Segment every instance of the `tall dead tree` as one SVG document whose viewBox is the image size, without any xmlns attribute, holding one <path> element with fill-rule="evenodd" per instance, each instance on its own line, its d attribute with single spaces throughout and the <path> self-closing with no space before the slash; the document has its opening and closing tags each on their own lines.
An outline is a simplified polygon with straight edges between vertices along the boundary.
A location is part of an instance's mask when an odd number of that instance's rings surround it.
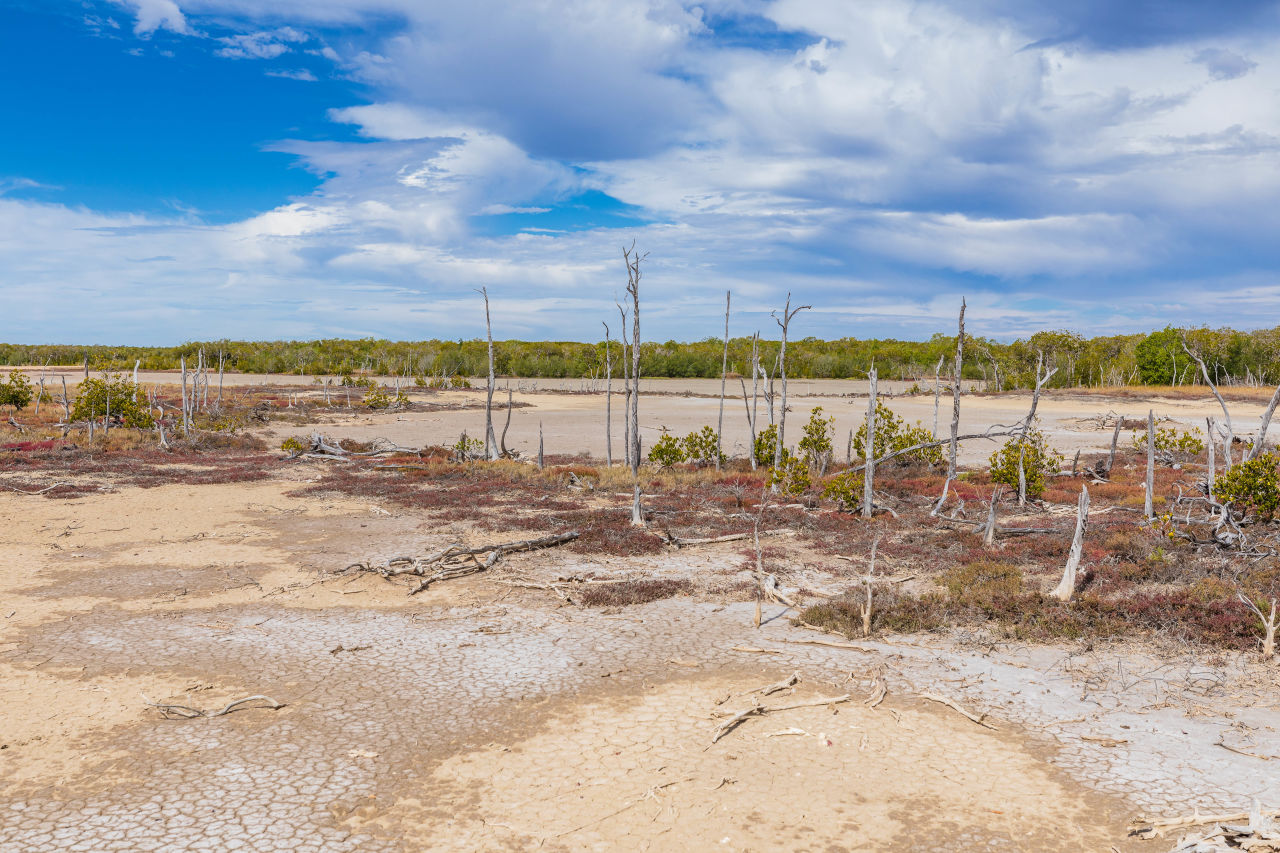
<svg viewBox="0 0 1280 853">
<path fill-rule="evenodd" d="M 628 316 L 626 311 L 622 306 L 618 305 L 621 320 L 620 327 L 620 337 L 622 348 L 622 377 L 624 384 L 624 434 L 623 438 L 624 454 L 623 464 L 630 467 L 632 445 L 630 427 L 631 390 L 630 375 L 630 365 L 628 345 L 627 322 Z"/>
<path fill-rule="evenodd" d="M 1147 443 L 1147 464 L 1145 486 L 1144 513 L 1145 519 L 1154 520 L 1153 501 L 1155 457 L 1155 427 L 1153 410 L 1149 409 L 1148 418 Z"/>
<path fill-rule="evenodd" d="M 959 314 L 957 339 L 953 378 L 953 410 L 949 445 L 948 470 L 942 494 L 930 515 L 935 516 L 942 510 L 948 496 L 950 483 L 955 479 L 957 467 L 961 382 L 964 340 L 965 335 L 964 322 L 966 303 L 963 298 Z"/>
<path fill-rule="evenodd" d="M 605 332 L 606 351 L 605 355 L 606 367 L 606 466 L 612 468 L 612 446 L 611 395 L 612 365 L 610 343 L 610 334 L 608 325 L 602 321 Z"/>
<path fill-rule="evenodd" d="M 782 389 L 779 414 L 777 424 L 777 441 L 774 451 L 774 467 L 775 471 L 780 466 L 785 445 L 785 421 L 787 405 L 787 378 L 785 362 L 785 358 L 790 322 L 799 311 L 811 309 L 809 305 L 798 306 L 793 310 L 790 305 L 791 295 L 789 291 L 782 318 L 778 318 L 775 311 L 773 316 L 781 329 L 781 343 L 778 360 L 778 367 L 781 377 Z M 778 482 L 775 478 L 772 487 L 776 493 L 778 487 Z"/>
<path fill-rule="evenodd" d="M 1249 452 L 1249 459 L 1255 459 L 1262 453 L 1265 447 L 1266 436 L 1277 405 L 1280 401 L 1280 386 L 1277 386 L 1261 418 L 1258 434 Z"/>
<path fill-rule="evenodd" d="M 759 332 L 757 331 L 753 334 L 752 343 L 751 360 L 753 379 L 751 407 L 748 411 L 748 418 L 750 433 L 749 457 L 751 469 L 756 471 L 757 463 L 755 452 L 755 445 L 757 437 L 758 409 L 759 354 L 758 346 L 759 340 Z M 744 398 L 745 402 L 745 383 L 743 383 Z"/>
<path fill-rule="evenodd" d="M 727 361 L 729 338 L 729 326 L 731 291 L 727 290 L 726 296 L 725 328 L 722 361 L 722 379 L 717 436 L 716 471 L 721 469 L 723 423 L 725 396 L 725 385 L 727 377 Z"/>
<path fill-rule="evenodd" d="M 1119 415 L 1118 414 L 1111 441 L 1106 471 L 1109 478 L 1110 473 L 1114 466 L 1117 447 L 1118 439 L 1124 420 L 1124 415 Z"/>
<path fill-rule="evenodd" d="M 180 360 L 182 379 L 182 413 L 183 431 L 184 437 L 189 434 L 190 426 L 190 417 L 188 391 L 188 379 L 185 356 L 181 356 Z"/>
<path fill-rule="evenodd" d="M 1224 438 L 1225 464 L 1224 469 L 1230 469 L 1233 464 L 1232 449 L 1234 442 L 1234 433 L 1232 421 L 1228 408 L 1216 385 L 1210 377 L 1205 363 L 1199 354 L 1191 350 L 1188 346 L 1185 337 L 1181 337 L 1180 341 L 1183 349 L 1197 364 L 1204 380 L 1217 400 L 1224 414 L 1224 420 L 1225 434 Z M 1154 434 L 1149 432 L 1149 444 L 1154 442 Z"/>
<path fill-rule="evenodd" d="M 869 520 L 873 514 L 873 487 L 875 456 L 876 408 L 877 396 L 877 372 L 873 365 L 869 372 L 869 397 L 866 424 L 866 437 L 864 447 L 864 456 L 865 460 L 862 517 Z"/>
<path fill-rule="evenodd" d="M 485 458 L 491 461 L 499 458 L 499 453 L 493 427 L 492 412 L 492 404 L 495 387 L 494 353 L 491 329 L 489 300 L 487 293 L 487 287 L 482 287 L 477 291 L 484 297 L 486 328 L 488 347 L 488 371 L 485 416 L 486 420 L 485 431 L 484 450 Z"/>
<path fill-rule="evenodd" d="M 644 521 L 639 476 L 639 467 L 641 455 L 638 419 L 638 405 L 640 369 L 640 313 L 639 286 L 642 275 L 641 264 L 648 254 L 636 252 L 634 241 L 631 247 L 622 249 L 628 277 L 627 292 L 631 299 L 632 323 L 631 346 L 632 361 L 631 366 L 631 396 L 629 418 L 632 445 L 630 451 L 633 491 L 632 522 L 633 526 L 644 526 Z"/>
<path fill-rule="evenodd" d="M 1084 538 L 1088 523 L 1088 513 L 1090 501 L 1087 486 L 1082 486 L 1082 490 L 1078 503 L 1077 521 L 1073 538 L 1061 581 L 1051 594 L 1062 601 L 1069 601 L 1073 598 L 1077 582 L 1079 566 L 1082 558 Z"/>
<path fill-rule="evenodd" d="M 944 355 L 940 357 L 935 369 L 935 382 L 933 430 L 932 435 L 935 440 L 938 436 L 940 385 L 940 371 L 945 359 Z"/>
<path fill-rule="evenodd" d="M 1036 380 L 1029 412 L 1023 424 L 1018 440 L 1019 447 L 1018 470 L 1018 506 L 1025 506 L 1027 490 L 1025 468 L 1025 458 L 1026 442 L 1036 414 L 1041 390 L 1057 371 L 1056 367 L 1052 370 L 1045 369 L 1042 377 L 1043 357 L 1043 352 L 1038 352 L 1036 368 Z"/>
</svg>

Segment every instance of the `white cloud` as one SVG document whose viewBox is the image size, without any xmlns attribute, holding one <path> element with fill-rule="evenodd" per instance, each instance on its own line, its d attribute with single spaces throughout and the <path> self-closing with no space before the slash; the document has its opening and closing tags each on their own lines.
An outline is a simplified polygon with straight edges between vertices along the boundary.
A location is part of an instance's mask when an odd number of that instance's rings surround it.
<svg viewBox="0 0 1280 853">
<path fill-rule="evenodd" d="M 271 59 L 279 57 L 292 49 L 290 45 L 308 41 L 310 36 L 290 27 L 282 27 L 274 30 L 240 34 L 217 39 L 226 46 L 217 50 L 216 54 L 225 58 L 238 59 Z"/>
<path fill-rule="evenodd" d="M 181 34 L 189 34 L 191 31 L 184 16 L 175 0 L 111 0 L 119 5 L 132 9 L 135 15 L 134 32 L 142 37 L 148 35 L 159 29 L 164 29 Z"/>
<path fill-rule="evenodd" d="M 304 69 L 288 69 L 284 70 L 269 70 L 264 73 L 269 76 L 308 82 L 317 82 L 317 77 L 310 70 Z"/>
</svg>

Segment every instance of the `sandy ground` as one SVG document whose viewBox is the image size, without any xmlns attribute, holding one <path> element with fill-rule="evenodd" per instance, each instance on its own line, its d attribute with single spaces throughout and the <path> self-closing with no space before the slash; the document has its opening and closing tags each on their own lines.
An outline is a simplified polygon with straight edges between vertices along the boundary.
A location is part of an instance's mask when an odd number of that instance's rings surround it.
<svg viewBox="0 0 1280 853">
<path fill-rule="evenodd" d="M 1145 420 L 1148 404 L 1162 422 L 1176 423 L 1179 429 L 1198 428 L 1204 433 L 1206 416 L 1222 416 L 1213 398 L 1194 401 L 1162 399 L 1146 402 L 1090 395 L 1054 394 L 1042 397 L 1036 413 L 1051 445 L 1070 461 L 1077 450 L 1085 454 L 1105 452 L 1109 447 L 1114 419 L 1105 423 L 1101 416 L 1111 413 Z M 537 452 L 540 427 L 546 453 L 606 455 L 605 394 L 569 394 L 514 391 L 507 447 L 529 455 Z M 369 413 L 356 416 L 334 413 L 331 434 L 365 441 L 381 436 L 406 446 L 455 443 L 464 430 L 471 438 L 484 437 L 484 392 L 472 390 L 410 395 L 428 406 L 453 408 L 422 411 Z M 720 399 L 667 392 L 640 396 L 640 425 L 643 448 L 650 448 L 665 431 L 680 436 L 719 422 Z M 838 457 L 845 457 L 850 433 L 860 427 L 866 416 L 867 396 L 836 396 L 826 387 L 816 387 L 812 395 L 788 398 L 787 442 L 791 445 L 802 436 L 803 425 L 815 407 L 822 407 L 824 417 L 835 417 L 834 443 Z M 965 436 L 1016 424 L 1027 414 L 1031 399 L 1029 393 L 994 396 L 963 396 L 959 431 Z M 725 401 L 724 452 L 740 457 L 746 456 L 751 437 L 742 399 Z M 928 394 L 885 398 L 883 402 L 905 420 L 933 430 L 934 400 Z M 1264 404 L 1233 402 L 1230 407 L 1240 436 L 1250 436 L 1257 428 Z M 964 465 L 982 465 L 1005 438 L 962 443 L 960 457 Z M 613 453 L 621 453 L 623 423 L 622 396 L 615 394 L 611 403 Z M 505 390 L 495 396 L 495 435 L 501 436 L 506 421 Z M 269 433 L 273 444 L 300 430 L 277 422 Z M 950 402 L 941 401 L 940 435 L 949 435 Z M 1122 431 L 1121 442 L 1132 442 L 1133 430 Z M 768 424 L 767 410 L 762 401 L 760 423 Z"/>
<path fill-rule="evenodd" d="M 288 494 L 325 469 L 300 462 L 285 479 L 230 486 L 134 488 L 67 501 L 1 492 L 0 652 L 0 850 L 740 850 L 1155 850 L 1162 846 L 1128 840 L 1123 827 L 1135 812 L 1237 807 L 1280 786 L 1280 774 L 1265 762 L 1215 747 L 1214 739 L 1248 730 L 1274 740 L 1274 676 L 1235 660 L 1214 665 L 1067 649 L 1026 649 L 904 638 L 840 649 L 806 644 L 813 636 L 772 611 L 757 631 L 748 606 L 673 600 L 616 611 L 576 608 L 547 593 L 503 585 L 504 578 L 551 579 L 568 572 L 703 572 L 730 569 L 742 559 L 731 545 L 650 558 L 598 559 L 561 551 L 521 555 L 488 574 L 451 581 L 410 599 L 402 586 L 373 576 L 333 574 L 354 559 L 428 548 L 475 534 L 366 502 Z M 750 708 L 758 689 L 793 673 L 799 685 L 759 700 L 769 707 L 850 693 L 850 702 L 752 717 L 715 745 L 716 713 Z M 259 692 L 286 704 L 208 719 L 165 720 L 148 702 L 178 703 L 208 710 Z M 992 731 L 919 696 L 936 691 L 991 717 Z M 861 703 L 877 676 L 886 679 L 890 697 L 875 709 Z"/>
</svg>

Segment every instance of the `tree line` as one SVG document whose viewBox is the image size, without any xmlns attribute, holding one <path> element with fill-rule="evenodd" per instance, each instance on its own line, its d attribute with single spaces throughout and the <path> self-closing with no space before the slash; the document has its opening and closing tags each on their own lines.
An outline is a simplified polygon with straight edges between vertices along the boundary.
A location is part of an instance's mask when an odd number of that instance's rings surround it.
<svg viewBox="0 0 1280 853">
<path fill-rule="evenodd" d="M 1280 328 L 1243 332 L 1232 329 L 1170 328 L 1151 333 L 1087 338 L 1069 331 L 1043 331 L 1007 344 L 980 337 L 967 337 L 963 375 L 989 391 L 1034 387 L 1037 358 L 1056 371 L 1047 387 L 1197 384 L 1198 367 L 1182 347 L 1183 340 L 1204 359 L 1213 380 L 1220 385 L 1280 384 Z M 192 363 L 201 349 L 214 360 L 223 355 L 228 371 L 328 376 L 378 374 L 410 377 L 483 376 L 489 371 L 486 339 L 407 341 L 368 339 L 329 339 L 310 341 L 205 341 L 165 347 L 0 344 L 0 365 L 88 365 L 95 370 L 162 370 L 177 370 L 183 357 Z M 916 381 L 924 388 L 932 383 L 936 366 L 955 352 L 955 337 L 938 334 L 925 341 L 845 338 L 826 341 L 810 337 L 790 340 L 787 345 L 787 373 L 793 378 L 865 378 L 874 364 L 881 379 Z M 501 375 L 540 378 L 604 378 L 605 343 L 506 340 L 494 342 L 494 370 Z M 724 345 L 721 338 L 689 342 L 643 342 L 640 347 L 641 373 L 647 377 L 720 378 Z M 728 373 L 750 376 L 752 337 L 728 339 Z M 760 363 L 767 372 L 775 364 L 780 342 L 760 340 Z"/>
</svg>

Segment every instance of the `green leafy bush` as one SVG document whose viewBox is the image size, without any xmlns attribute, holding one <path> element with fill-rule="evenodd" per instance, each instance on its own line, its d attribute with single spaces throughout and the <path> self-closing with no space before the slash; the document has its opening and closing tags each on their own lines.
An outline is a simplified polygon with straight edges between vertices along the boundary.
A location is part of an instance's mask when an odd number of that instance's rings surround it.
<svg viewBox="0 0 1280 853">
<path fill-rule="evenodd" d="M 1039 429 L 1032 428 L 1028 432 L 1024 443 L 1015 435 L 990 457 L 990 475 L 993 482 L 1004 484 L 1016 489 L 1019 482 L 1019 458 L 1021 447 L 1027 497 L 1038 497 L 1044 492 L 1048 476 L 1058 471 L 1065 460 L 1062 456 L 1048 447 L 1046 437 Z"/>
<path fill-rule="evenodd" d="M 832 439 L 835 417 L 822 418 L 823 410 L 820 406 L 813 409 L 809 420 L 803 428 L 804 435 L 796 445 L 800 455 L 810 467 L 824 470 L 832 454 Z"/>
<path fill-rule="evenodd" d="M 101 417 L 109 413 L 121 417 L 126 427 L 151 428 L 155 421 L 137 386 L 128 377 L 109 374 L 101 378 L 88 378 L 80 383 L 72 411 L 72 420 L 84 420 Z"/>
<path fill-rule="evenodd" d="M 374 387 L 366 392 L 362 403 L 367 407 L 373 410 L 380 410 L 388 408 L 392 405 L 392 399 L 385 389 L 380 387 Z"/>
<path fill-rule="evenodd" d="M 757 465 L 763 467 L 769 467 L 773 465 L 777 441 L 777 426 L 772 424 L 757 434 L 753 448 L 753 452 Z"/>
<path fill-rule="evenodd" d="M 460 436 L 457 442 L 450 446 L 456 460 L 460 462 L 465 462 L 471 459 L 479 457 L 483 451 L 484 444 L 483 440 L 470 438 L 463 432 Z"/>
<path fill-rule="evenodd" d="M 664 468 L 684 462 L 686 458 L 685 451 L 680 442 L 675 436 L 669 433 L 663 433 L 651 448 L 648 457 L 649 461 Z"/>
<path fill-rule="evenodd" d="M 811 485 L 810 468 L 803 458 L 785 452 L 782 464 L 772 471 L 771 482 L 778 487 L 780 492 L 786 495 L 797 497 L 805 493 Z"/>
<path fill-rule="evenodd" d="M 863 473 L 848 471 L 830 478 L 827 482 L 822 493 L 822 497 L 836 502 L 841 511 L 851 512 L 860 507 L 863 494 L 864 480 Z"/>
<path fill-rule="evenodd" d="M 1254 459 L 1244 461 L 1217 475 L 1214 486 L 1214 495 L 1220 501 L 1244 512 L 1252 511 L 1264 521 L 1270 521 L 1280 506 L 1280 471 L 1276 470 L 1280 463 L 1280 458 L 1274 452 L 1266 452 Z"/>
<path fill-rule="evenodd" d="M 302 440 L 296 437 L 289 437 L 284 440 L 281 445 L 281 450 L 289 454 L 291 457 L 296 456 L 304 452 L 308 449 L 309 445 Z"/>
<path fill-rule="evenodd" d="M 1155 447 L 1156 451 L 1163 451 L 1193 457 L 1204 451 L 1205 447 L 1202 430 L 1195 428 L 1179 433 L 1172 427 L 1156 427 Z M 1137 450 L 1145 453 L 1147 448 L 1147 431 L 1134 434 L 1133 445 Z"/>
<path fill-rule="evenodd" d="M 704 465 L 715 465 L 718 458 L 721 464 L 728 460 L 718 449 L 718 435 L 708 424 L 699 431 L 691 432 L 680 441 L 685 460 L 691 462 Z"/>
<path fill-rule="evenodd" d="M 876 410 L 876 427 L 872 451 L 876 458 L 916 445 L 933 441 L 932 433 L 918 422 L 913 427 L 877 399 Z M 918 449 L 894 458 L 900 465 L 915 461 L 938 465 L 944 460 L 940 446 Z M 865 420 L 854 437 L 854 453 L 865 456 L 867 425 Z"/>
<path fill-rule="evenodd" d="M 31 385 L 25 374 L 14 372 L 9 375 L 7 383 L 0 383 L 0 406 L 5 405 L 13 406 L 15 412 L 20 411 L 32 401 L 34 392 Z"/>
</svg>

